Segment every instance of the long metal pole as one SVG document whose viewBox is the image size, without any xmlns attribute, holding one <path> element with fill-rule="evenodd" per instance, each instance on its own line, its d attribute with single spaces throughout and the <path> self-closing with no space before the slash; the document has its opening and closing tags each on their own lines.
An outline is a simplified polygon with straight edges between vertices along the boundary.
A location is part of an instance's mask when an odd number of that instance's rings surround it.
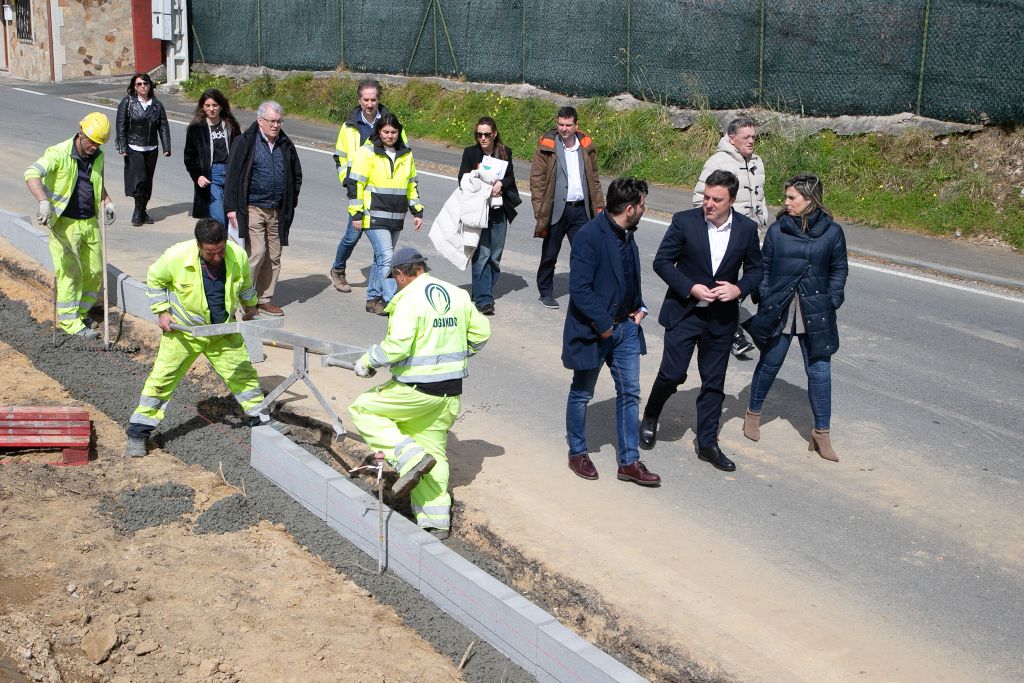
<svg viewBox="0 0 1024 683">
<path fill-rule="evenodd" d="M 102 295 L 103 317 L 103 341 L 105 350 L 109 350 L 109 336 L 108 289 L 108 269 L 106 237 L 106 207 L 101 205 L 101 214 L 100 218 L 101 234 L 102 276 Z"/>
</svg>

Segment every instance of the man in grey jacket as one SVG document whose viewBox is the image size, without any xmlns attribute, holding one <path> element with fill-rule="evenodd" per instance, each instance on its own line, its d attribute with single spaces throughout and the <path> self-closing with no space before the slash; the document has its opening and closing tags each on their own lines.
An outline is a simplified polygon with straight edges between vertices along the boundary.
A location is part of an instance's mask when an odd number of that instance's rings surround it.
<svg viewBox="0 0 1024 683">
<path fill-rule="evenodd" d="M 750 218 L 757 224 L 759 237 L 762 241 L 768 226 L 768 212 L 764 193 L 765 171 L 763 160 L 753 151 L 757 135 L 756 123 L 748 117 L 737 117 L 728 124 L 726 133 L 719 142 L 716 151 L 706 162 L 696 183 L 692 201 L 695 208 L 703 205 L 705 181 L 710 174 L 718 170 L 728 171 L 737 177 L 740 185 L 734 206 L 735 211 Z M 732 354 L 738 358 L 750 353 L 755 347 L 744 334 L 741 327 L 737 326 L 732 345 Z M 741 307 L 741 319 L 746 320 L 752 315 Z"/>
</svg>

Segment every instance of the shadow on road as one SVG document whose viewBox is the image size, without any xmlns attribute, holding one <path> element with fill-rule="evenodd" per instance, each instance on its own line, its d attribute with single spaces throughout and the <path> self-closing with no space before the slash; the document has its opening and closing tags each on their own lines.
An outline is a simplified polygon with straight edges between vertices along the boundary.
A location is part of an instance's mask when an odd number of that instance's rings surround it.
<svg viewBox="0 0 1024 683">
<path fill-rule="evenodd" d="M 274 303 L 282 307 L 292 303 L 302 303 L 314 297 L 327 289 L 334 289 L 326 272 L 322 274 L 312 274 L 286 280 L 279 280 L 274 297 Z"/>
<path fill-rule="evenodd" d="M 496 445 L 480 439 L 474 439 L 460 440 L 455 432 L 449 432 L 449 436 L 447 452 L 450 466 L 450 488 L 457 487 L 470 484 L 481 470 L 484 459 L 505 455 L 505 449 L 501 446 Z"/>
<path fill-rule="evenodd" d="M 160 206 L 155 206 L 147 208 L 147 212 L 155 222 L 158 222 L 176 215 L 183 214 L 187 214 L 192 208 L 192 201 Z"/>
</svg>

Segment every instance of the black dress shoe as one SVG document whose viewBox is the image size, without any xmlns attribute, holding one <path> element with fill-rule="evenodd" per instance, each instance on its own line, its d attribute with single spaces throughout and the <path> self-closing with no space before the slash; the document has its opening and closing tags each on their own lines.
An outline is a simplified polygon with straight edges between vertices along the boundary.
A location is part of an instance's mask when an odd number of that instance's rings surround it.
<svg viewBox="0 0 1024 683">
<path fill-rule="evenodd" d="M 645 450 L 651 450 L 657 442 L 657 434 L 658 424 L 656 419 L 644 418 L 641 422 L 640 426 L 639 443 L 640 447 Z"/>
<path fill-rule="evenodd" d="M 730 472 L 735 471 L 736 467 L 734 463 L 722 452 L 718 445 L 698 449 L 698 455 L 699 459 L 710 463 L 716 468 L 723 471 Z"/>
</svg>

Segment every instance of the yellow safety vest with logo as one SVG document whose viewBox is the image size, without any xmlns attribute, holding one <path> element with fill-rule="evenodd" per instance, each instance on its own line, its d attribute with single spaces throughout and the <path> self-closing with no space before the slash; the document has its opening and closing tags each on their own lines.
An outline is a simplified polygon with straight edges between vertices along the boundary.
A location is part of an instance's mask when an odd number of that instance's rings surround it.
<svg viewBox="0 0 1024 683">
<path fill-rule="evenodd" d="M 340 182 L 344 185 L 358 150 L 365 142 L 361 138 L 361 133 L 357 123 L 362 117 L 361 107 L 356 107 L 350 114 L 348 118 L 340 127 L 336 142 L 336 148 L 334 156 Z M 408 141 L 404 129 L 401 135 L 402 144 L 408 146 Z M 381 104 L 377 115 L 383 115 L 389 110 Z"/>
<path fill-rule="evenodd" d="M 423 273 L 394 295 L 388 306 L 389 317 L 387 334 L 381 343 L 372 345 L 366 353 L 370 367 L 389 367 L 394 379 L 409 384 L 434 382 L 463 378 L 468 375 L 468 358 L 482 349 L 490 335 L 490 326 L 486 317 L 478 311 L 466 291 Z"/>
<path fill-rule="evenodd" d="M 211 324 L 211 317 L 204 289 L 198 242 L 194 239 L 175 244 L 168 248 L 147 271 L 147 293 L 153 313 L 158 314 L 169 311 L 175 323 L 187 326 Z M 224 262 L 226 266 L 225 305 L 230 320 L 240 301 L 247 306 L 255 306 L 258 302 L 257 292 L 251 281 L 248 259 L 242 247 L 229 240 L 225 244 Z"/>
<path fill-rule="evenodd" d="M 60 217 L 66 208 L 76 187 L 78 178 L 78 163 L 71 155 L 75 137 L 68 140 L 48 148 L 40 158 L 26 169 L 24 176 L 25 181 L 35 178 L 41 179 L 54 214 Z M 102 151 L 97 151 L 91 168 L 90 177 L 94 192 L 95 215 L 100 216 L 103 188 L 103 175 L 104 161 Z"/>
<path fill-rule="evenodd" d="M 415 163 L 410 148 L 401 144 L 396 150 L 396 157 L 393 162 L 381 146 L 376 146 L 369 140 L 357 151 L 349 176 L 348 194 L 349 198 L 348 212 L 354 218 L 362 214 L 362 228 L 401 230 L 407 210 L 415 216 L 423 216 L 423 207 L 419 200 Z"/>
</svg>

